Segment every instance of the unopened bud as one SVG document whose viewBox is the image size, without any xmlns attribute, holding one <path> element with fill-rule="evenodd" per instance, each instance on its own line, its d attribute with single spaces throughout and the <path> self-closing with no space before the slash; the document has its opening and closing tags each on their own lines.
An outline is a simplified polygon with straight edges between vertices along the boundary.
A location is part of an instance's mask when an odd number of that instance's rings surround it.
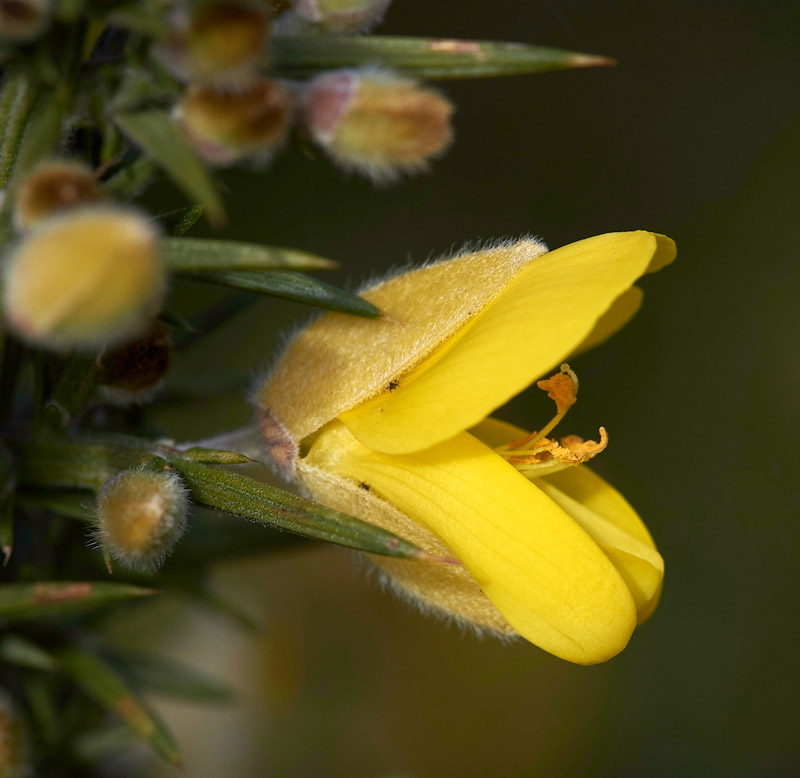
<svg viewBox="0 0 800 778">
<path fill-rule="evenodd" d="M 437 92 L 419 86 L 415 81 L 375 71 L 342 70 L 324 74 L 311 81 L 304 91 L 302 103 L 302 120 L 308 133 L 343 168 L 357 171 L 379 182 L 390 180 L 404 172 L 409 173 L 424 169 L 430 159 L 442 153 L 452 140 L 451 118 L 453 106 Z"/>
<path fill-rule="evenodd" d="M 24 43 L 32 40 L 39 36 L 48 25 L 50 18 L 50 0 L 0 0 L 0 37 L 20 43 Z"/>
<path fill-rule="evenodd" d="M 26 230 L 40 220 L 57 212 L 100 201 L 102 195 L 94 174 L 89 168 L 80 163 L 65 161 L 52 161 L 39 166 L 22 184 L 16 203 L 15 214 L 15 221 L 19 229 Z"/>
<path fill-rule="evenodd" d="M 317 30 L 328 33 L 345 34 L 364 32 L 378 24 L 383 18 L 392 0 L 297 0 L 291 12 L 281 19 L 279 25 L 282 34 L 295 34 L 310 30 Z"/>
<path fill-rule="evenodd" d="M 83 209 L 43 220 L 12 252 L 4 265 L 3 306 L 7 322 L 22 337 L 50 348 L 94 347 L 122 341 L 140 331 L 160 308 L 166 285 L 165 270 L 157 251 L 157 235 L 151 223 L 137 212 L 121 208 L 97 207 Z"/>
<path fill-rule="evenodd" d="M 287 88 L 277 81 L 258 77 L 240 90 L 223 90 L 208 86 L 192 86 L 177 106 L 176 115 L 192 144 L 204 158 L 212 164 L 225 165 L 250 157 L 263 161 L 268 161 L 286 140 L 292 112 L 291 94 Z"/>
<path fill-rule="evenodd" d="M 5 778 L 23 778 L 31 775 L 28 762 L 28 748 L 22 721 L 10 697 L 4 690 L 0 689 L 0 777 Z"/>
<path fill-rule="evenodd" d="M 106 351 L 97 360 L 99 388 L 101 400 L 117 405 L 125 405 L 144 402 L 152 396 L 169 368 L 172 350 L 172 346 L 165 330 L 157 324 L 144 336 L 126 344 Z"/>
<path fill-rule="evenodd" d="M 170 470 L 157 471 L 144 466 L 142 468 L 125 470 L 110 479 L 104 484 L 97 497 L 94 535 L 104 552 L 128 567 L 143 570 L 155 570 L 162 564 L 186 529 L 187 490 L 178 476 Z"/>
<path fill-rule="evenodd" d="M 179 79 L 225 83 L 247 79 L 264 54 L 271 26 L 269 13 L 262 5 L 242 2 L 207 2 L 190 11 L 179 8 L 175 15 L 173 33 L 156 50 L 157 55 L 165 66 Z"/>
</svg>

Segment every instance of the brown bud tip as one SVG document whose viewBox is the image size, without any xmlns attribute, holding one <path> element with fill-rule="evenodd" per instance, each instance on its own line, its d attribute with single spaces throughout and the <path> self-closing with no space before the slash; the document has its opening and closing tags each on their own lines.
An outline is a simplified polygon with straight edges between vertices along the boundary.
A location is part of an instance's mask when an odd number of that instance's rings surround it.
<svg viewBox="0 0 800 778">
<path fill-rule="evenodd" d="M 125 405 L 147 400 L 156 389 L 169 368 L 172 352 L 172 345 L 166 332 L 161 326 L 156 325 L 144 336 L 121 346 L 106 351 L 98 359 L 98 377 L 103 398 L 114 404 Z"/>
<path fill-rule="evenodd" d="M 179 477 L 173 471 L 156 471 L 144 467 L 121 472 L 106 482 L 97 496 L 94 536 L 104 552 L 128 567 L 153 571 L 162 564 L 186 529 L 187 491 Z"/>
<path fill-rule="evenodd" d="M 4 265 L 3 308 L 8 323 L 20 336 L 48 347 L 58 349 L 97 347 L 124 340 L 143 328 L 160 307 L 166 285 L 165 271 L 157 251 L 157 236 L 149 220 L 133 210 L 108 207 L 91 207 L 44 219 L 12 252 Z"/>
<path fill-rule="evenodd" d="M 248 157 L 264 162 L 269 160 L 286 140 L 292 112 L 291 93 L 281 82 L 259 77 L 253 80 L 242 89 L 235 91 L 197 85 L 189 89 L 176 108 L 176 116 L 194 147 L 212 164 L 227 165 Z"/>
<path fill-rule="evenodd" d="M 15 214 L 15 222 L 20 230 L 26 230 L 42 219 L 57 212 L 98 201 L 102 198 L 95 176 L 89 168 L 80 163 L 65 161 L 51 161 L 39 166 L 23 183 L 17 199 Z"/>
<path fill-rule="evenodd" d="M 212 81 L 218 85 L 233 83 L 248 79 L 264 53 L 271 27 L 269 12 L 258 3 L 228 2 L 205 2 L 188 13 L 179 9 L 173 16 L 172 34 L 156 50 L 157 55 L 168 70 L 181 80 Z"/>
<path fill-rule="evenodd" d="M 578 54 L 571 58 L 571 67 L 594 67 L 615 66 L 618 64 L 618 60 L 610 57 L 595 55 Z"/>
<path fill-rule="evenodd" d="M 33 40 L 41 34 L 50 22 L 50 0 L 0 0 L 0 37 L 13 41 L 23 43 Z"/>
<path fill-rule="evenodd" d="M 444 152 L 452 139 L 451 117 L 453 109 L 451 104 L 437 92 L 420 86 L 414 81 L 378 71 L 366 70 L 344 70 L 323 74 L 310 82 L 303 94 L 301 119 L 307 132 L 343 168 L 359 172 L 378 182 L 390 180 L 402 173 L 410 173 L 424 169 L 430 159 Z"/>
</svg>

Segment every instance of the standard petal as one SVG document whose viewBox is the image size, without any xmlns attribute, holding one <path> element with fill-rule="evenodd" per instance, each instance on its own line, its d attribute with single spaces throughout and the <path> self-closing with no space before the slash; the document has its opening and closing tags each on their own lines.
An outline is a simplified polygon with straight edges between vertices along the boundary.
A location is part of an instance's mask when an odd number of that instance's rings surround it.
<svg viewBox="0 0 800 778">
<path fill-rule="evenodd" d="M 665 566 L 646 527 L 636 512 L 620 493 L 585 465 L 567 468 L 556 473 L 537 479 L 535 483 L 585 530 L 608 556 L 628 586 L 636 604 L 639 624 L 651 615 L 660 596 Z M 526 430 L 490 417 L 472 429 L 471 433 L 493 448 L 526 435 Z"/>
<path fill-rule="evenodd" d="M 364 291 L 361 295 L 384 313 L 379 319 L 371 320 L 335 313 L 323 316 L 297 334 L 257 394 L 257 401 L 295 440 L 300 441 L 343 412 L 384 391 L 393 379 L 423 360 L 496 297 L 522 269 L 548 251 L 544 245 L 532 239 L 523 239 L 444 260 L 395 276 Z"/>
<path fill-rule="evenodd" d="M 363 445 L 388 453 L 406 453 L 434 445 L 473 425 L 565 359 L 589 336 L 596 324 L 615 302 L 655 262 L 664 264 L 669 256 L 667 239 L 643 231 L 602 235 L 575 243 L 539 257 L 523 269 L 483 310 L 409 373 L 399 376 L 384 393 L 339 415 Z"/>
<path fill-rule="evenodd" d="M 465 432 L 442 444 L 409 455 L 391 456 L 362 447 L 342 424 L 332 424 L 319 435 L 307 457 L 311 463 L 368 484 L 371 489 L 441 538 L 468 570 L 503 616 L 523 637 L 557 656 L 581 664 L 594 664 L 611 658 L 625 647 L 636 624 L 636 610 L 628 587 L 596 543 L 558 506 L 484 444 Z"/>
</svg>

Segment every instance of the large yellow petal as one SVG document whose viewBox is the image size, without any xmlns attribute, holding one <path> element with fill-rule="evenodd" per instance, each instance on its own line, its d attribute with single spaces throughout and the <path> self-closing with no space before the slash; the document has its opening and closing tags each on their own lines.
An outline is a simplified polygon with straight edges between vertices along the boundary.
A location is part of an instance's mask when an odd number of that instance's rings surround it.
<svg viewBox="0 0 800 778">
<path fill-rule="evenodd" d="M 525 638 L 563 659 L 582 664 L 594 664 L 612 658 L 626 646 L 636 622 L 636 611 L 629 589 L 599 546 L 558 506 L 494 452 L 466 432 L 431 448 L 405 455 L 391 456 L 362 447 L 342 424 L 334 424 L 322 431 L 307 456 L 308 462 L 368 484 L 371 489 L 436 534 L 458 557 L 507 621 Z"/>
<path fill-rule="evenodd" d="M 660 596 L 665 566 L 646 527 L 632 507 L 619 492 L 585 465 L 567 468 L 551 475 L 536 479 L 536 484 L 594 539 L 612 562 L 628 586 L 636 604 L 639 624 L 651 615 Z M 470 431 L 488 445 L 494 447 L 522 437 L 527 433 L 524 429 L 489 417 Z"/>
<path fill-rule="evenodd" d="M 607 234 L 575 243 L 541 256 L 523 269 L 481 312 L 412 371 L 398 378 L 388 391 L 339 415 L 363 445 L 388 453 L 408 453 L 442 442 L 479 421 L 562 361 L 587 338 L 607 310 L 655 262 L 664 264 L 674 252 L 672 241 L 645 231 Z"/>
</svg>

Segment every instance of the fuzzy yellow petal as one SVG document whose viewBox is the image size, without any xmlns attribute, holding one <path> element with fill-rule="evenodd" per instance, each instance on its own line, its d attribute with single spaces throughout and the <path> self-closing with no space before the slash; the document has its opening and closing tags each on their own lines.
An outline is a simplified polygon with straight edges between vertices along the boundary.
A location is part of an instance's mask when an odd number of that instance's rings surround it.
<svg viewBox="0 0 800 778">
<path fill-rule="evenodd" d="M 300 441 L 342 413 L 383 392 L 395 377 L 410 370 L 450 338 L 502 291 L 519 272 L 547 251 L 544 245 L 532 239 L 522 239 L 444 260 L 394 276 L 363 291 L 362 296 L 381 309 L 383 316 L 373 320 L 335 313 L 323 315 L 296 335 L 257 394 L 256 399 L 262 410 L 267 409 L 293 439 Z"/>
<path fill-rule="evenodd" d="M 388 455 L 362 447 L 342 424 L 332 424 L 320 433 L 306 458 L 310 463 L 368 484 L 372 490 L 437 535 L 464 565 L 511 626 L 525 638 L 557 656 L 581 664 L 593 664 L 609 659 L 624 649 L 636 624 L 636 608 L 627 586 L 600 547 L 546 495 L 479 440 L 464 432 L 441 444 L 406 455 Z"/>
<path fill-rule="evenodd" d="M 357 439 L 370 448 L 388 453 L 408 453 L 436 444 L 473 425 L 564 360 L 589 336 L 598 321 L 653 263 L 664 264 L 669 257 L 668 239 L 643 231 L 602 235 L 578 242 L 541 256 L 523 269 L 484 309 L 408 374 L 399 376 L 390 389 L 340 415 Z"/>
</svg>

